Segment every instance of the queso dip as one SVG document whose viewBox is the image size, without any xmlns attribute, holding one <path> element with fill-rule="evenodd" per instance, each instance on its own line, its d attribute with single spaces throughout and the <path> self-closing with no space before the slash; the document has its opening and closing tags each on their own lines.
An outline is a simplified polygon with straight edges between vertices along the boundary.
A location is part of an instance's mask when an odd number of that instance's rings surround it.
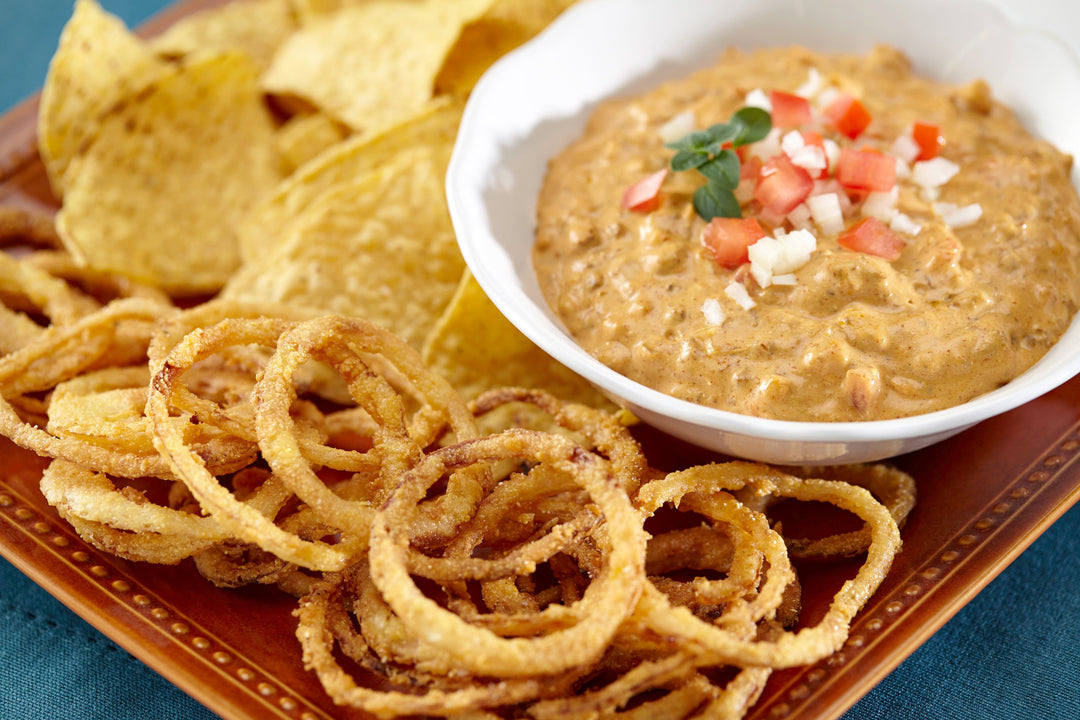
<svg viewBox="0 0 1080 720">
<path fill-rule="evenodd" d="M 546 300 L 574 338 L 596 358 L 622 374 L 680 399 L 740 413 L 789 420 L 840 421 L 898 418 L 957 405 L 1006 383 L 1038 360 L 1068 327 L 1080 299 L 1080 203 L 1069 178 L 1072 158 L 1030 135 L 982 81 L 952 87 L 917 77 L 900 51 L 880 46 L 865 57 L 819 54 L 800 48 L 725 53 L 717 65 L 634 98 L 610 100 L 594 113 L 583 136 L 551 161 L 539 199 L 534 264 Z M 724 219 L 708 222 L 695 209 L 693 194 L 707 181 L 701 172 L 672 170 L 673 139 L 727 120 L 747 104 L 769 111 L 773 128 L 762 140 L 735 149 L 741 161 L 736 197 L 743 225 Z"/>
</svg>

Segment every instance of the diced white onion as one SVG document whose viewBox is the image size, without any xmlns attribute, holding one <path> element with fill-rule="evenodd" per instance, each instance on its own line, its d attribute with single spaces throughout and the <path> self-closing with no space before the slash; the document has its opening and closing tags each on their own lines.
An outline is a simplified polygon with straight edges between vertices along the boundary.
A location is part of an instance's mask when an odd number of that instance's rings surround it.
<svg viewBox="0 0 1080 720">
<path fill-rule="evenodd" d="M 760 288 L 764 289 L 772 285 L 772 272 L 770 268 L 759 264 L 751 264 L 750 269 L 750 273 L 753 278 Z"/>
<path fill-rule="evenodd" d="M 933 208 L 936 213 L 941 216 L 944 222 L 951 228 L 960 228 L 970 226 L 979 220 L 982 215 L 981 204 L 975 203 L 964 206 L 957 206 L 951 203 L 934 203 Z"/>
<path fill-rule="evenodd" d="M 838 143 L 830 138 L 825 138 L 823 141 L 827 163 L 827 167 L 831 169 L 835 167 L 838 162 L 841 153 L 841 149 Z"/>
<path fill-rule="evenodd" d="M 751 309 L 756 305 L 755 301 L 750 297 L 746 289 L 742 284 L 733 281 L 726 286 L 725 293 L 744 309 Z"/>
<path fill-rule="evenodd" d="M 897 180 L 903 180 L 910 179 L 912 175 L 911 165 L 902 159 L 903 158 L 896 157 L 895 168 L 895 176 Z"/>
<path fill-rule="evenodd" d="M 817 239 L 809 230 L 796 229 L 779 238 L 766 236 L 747 248 L 751 266 L 751 273 L 760 284 L 762 280 L 771 281 L 773 274 L 784 274 L 793 272 L 808 261 L 817 246 Z"/>
<path fill-rule="evenodd" d="M 783 135 L 780 142 L 782 151 L 786 154 L 793 164 L 816 174 L 827 167 L 827 158 L 821 148 L 815 145 L 807 145 L 801 132 L 792 130 Z"/>
<path fill-rule="evenodd" d="M 772 270 L 779 261 L 782 253 L 782 242 L 780 238 L 765 236 L 748 247 L 748 255 L 750 263 L 750 273 L 760 287 L 765 288 L 771 285 Z"/>
<path fill-rule="evenodd" d="M 912 166 L 912 179 L 918 185 L 924 188 L 937 188 L 949 181 L 960 169 L 958 165 L 941 156 L 929 160 L 917 162 Z"/>
<path fill-rule="evenodd" d="M 807 80 L 795 90 L 795 94 L 808 99 L 812 99 L 822 88 L 824 84 L 823 77 L 816 68 L 810 67 Z"/>
<path fill-rule="evenodd" d="M 792 130 L 783 135 L 781 139 L 781 148 L 789 157 L 796 152 L 805 146 L 805 141 L 800 131 Z"/>
<path fill-rule="evenodd" d="M 771 101 L 767 93 L 759 87 L 747 93 L 744 103 L 747 106 L 760 108 L 771 113 L 772 109 Z"/>
<path fill-rule="evenodd" d="M 897 212 L 896 208 L 899 192 L 899 185 L 894 185 L 889 191 L 883 192 L 876 191 L 868 193 L 861 206 L 861 211 L 864 216 L 874 217 L 886 223 L 890 222 Z"/>
<path fill-rule="evenodd" d="M 890 153 L 910 164 L 915 161 L 921 151 L 920 147 L 910 134 L 904 134 L 897 137 L 890 148 Z"/>
<path fill-rule="evenodd" d="M 838 193 L 828 193 L 810 197 L 806 200 L 806 204 L 815 223 L 822 232 L 829 234 L 840 233 L 844 228 L 844 217 Z"/>
<path fill-rule="evenodd" d="M 746 146 L 750 155 L 759 157 L 764 161 L 778 154 L 782 151 L 781 144 L 781 129 L 773 127 L 767 135 L 761 140 L 748 146 Z"/>
<path fill-rule="evenodd" d="M 805 203 L 801 203 L 787 214 L 787 219 L 795 229 L 805 229 L 809 227 L 812 217 L 812 213 L 810 207 Z"/>
<path fill-rule="evenodd" d="M 853 208 L 852 202 L 838 181 L 833 177 L 816 180 L 809 196 L 829 194 L 836 194 L 839 201 L 843 215 L 848 216 L 851 212 Z"/>
<path fill-rule="evenodd" d="M 816 104 L 821 108 L 826 108 L 835 100 L 840 96 L 840 90 L 833 86 L 829 86 L 822 89 L 818 94 L 816 100 Z"/>
<path fill-rule="evenodd" d="M 771 269 L 778 263 L 781 257 L 782 249 L 782 240 L 774 237 L 766 236 L 759 239 L 748 247 L 748 255 L 751 265 L 757 264 Z"/>
<path fill-rule="evenodd" d="M 917 224 L 907 215 L 898 211 L 892 218 L 889 224 L 890 229 L 896 232 L 916 236 L 921 230 L 921 225 Z"/>
<path fill-rule="evenodd" d="M 787 273 L 792 272 L 808 262 L 812 254 L 817 249 L 817 239 L 814 234 L 806 230 L 794 230 L 783 237 L 782 243 L 784 251 L 782 261 L 773 268 L 774 272 L 781 273 Z"/>
<path fill-rule="evenodd" d="M 701 309 L 707 323 L 712 326 L 718 326 L 722 324 L 725 318 L 725 315 L 719 302 L 714 298 L 708 298 L 703 303 Z"/>
<path fill-rule="evenodd" d="M 659 133 L 661 138 L 664 143 L 669 143 L 674 142 L 682 138 L 696 130 L 696 120 L 692 110 L 687 110 L 676 115 L 670 119 L 659 128 Z"/>
<path fill-rule="evenodd" d="M 827 168 L 827 159 L 825 154 L 820 147 L 813 145 L 808 145 L 802 147 L 793 154 L 788 154 L 792 164 L 802 168 L 808 171 L 813 175 Z"/>
<path fill-rule="evenodd" d="M 797 284 L 797 277 L 792 273 L 781 274 L 772 276 L 772 284 L 777 285 L 792 286 Z"/>
</svg>

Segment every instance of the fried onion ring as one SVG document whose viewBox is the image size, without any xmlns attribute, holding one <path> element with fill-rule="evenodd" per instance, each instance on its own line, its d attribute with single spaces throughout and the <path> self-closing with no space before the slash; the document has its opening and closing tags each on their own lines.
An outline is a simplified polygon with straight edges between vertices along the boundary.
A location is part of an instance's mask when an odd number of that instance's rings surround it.
<svg viewBox="0 0 1080 720">
<path fill-rule="evenodd" d="M 825 615 L 817 625 L 794 632 L 785 632 L 774 640 L 755 642 L 742 639 L 723 629 L 702 621 L 684 608 L 673 607 L 652 584 L 646 586 L 635 619 L 654 632 L 683 639 L 713 656 L 717 662 L 778 668 L 812 663 L 835 652 L 845 640 L 850 622 L 880 584 L 901 544 L 897 525 L 889 513 L 866 489 L 839 482 L 799 478 L 759 464 L 742 462 L 706 465 L 670 474 L 662 480 L 649 483 L 640 490 L 637 501 L 644 512 L 650 513 L 664 503 L 692 493 L 748 488 L 757 494 L 776 494 L 801 500 L 830 502 L 861 517 L 871 528 L 871 537 L 866 560 L 853 579 L 847 581 L 835 595 Z"/>
<path fill-rule="evenodd" d="M 456 658 L 464 670 L 481 675 L 523 677 L 539 673 L 554 674 L 596 661 L 622 622 L 634 609 L 644 578 L 645 535 L 624 491 L 604 460 L 560 436 L 521 430 L 509 430 L 495 436 L 468 441 L 433 451 L 406 475 L 373 522 L 369 558 L 373 580 L 388 604 L 412 633 Z M 512 455 L 531 461 L 566 465 L 604 516 L 604 566 L 576 605 L 582 617 L 576 624 L 536 638 L 500 637 L 488 629 L 472 625 L 423 595 L 409 575 L 407 521 L 412 509 L 445 471 L 484 461 L 500 460 Z"/>
</svg>

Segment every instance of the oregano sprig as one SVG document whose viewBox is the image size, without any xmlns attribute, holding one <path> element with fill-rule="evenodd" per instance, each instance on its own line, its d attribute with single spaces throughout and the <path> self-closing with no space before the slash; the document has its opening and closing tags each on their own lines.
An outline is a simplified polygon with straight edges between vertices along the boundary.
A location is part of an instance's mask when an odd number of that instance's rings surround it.
<svg viewBox="0 0 1080 720">
<path fill-rule="evenodd" d="M 729 122 L 716 124 L 705 130 L 693 132 L 676 141 L 667 143 L 666 147 L 677 150 L 670 163 L 671 170 L 678 172 L 696 170 L 705 177 L 706 183 L 694 193 L 693 204 L 696 212 L 706 221 L 719 217 L 741 217 L 741 208 L 733 193 L 740 179 L 740 160 L 734 148 L 761 140 L 771 131 L 772 123 L 768 111 L 755 107 L 744 107 L 733 114 Z"/>
</svg>

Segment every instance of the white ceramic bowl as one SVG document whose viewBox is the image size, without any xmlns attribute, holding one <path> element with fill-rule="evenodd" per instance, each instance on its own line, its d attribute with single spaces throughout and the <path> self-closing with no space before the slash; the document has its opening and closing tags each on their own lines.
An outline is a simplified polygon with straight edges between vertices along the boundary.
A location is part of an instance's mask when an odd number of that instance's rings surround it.
<svg viewBox="0 0 1080 720">
<path fill-rule="evenodd" d="M 995 7 L 977 0 L 905 0 L 887 3 L 846 0 L 589 0 L 570 9 L 537 38 L 500 60 L 479 82 L 466 107 L 447 178 L 448 203 L 463 255 L 483 289 L 511 322 L 540 347 L 647 422 L 672 435 L 727 454 L 768 462 L 820 464 L 877 460 L 921 448 L 1042 395 L 1080 372 L 1080 322 L 1032 369 L 1004 387 L 957 407 L 909 418 L 857 423 L 820 423 L 770 420 L 708 408 L 672 398 L 621 376 L 585 353 L 567 334 L 542 297 L 531 263 L 536 201 L 548 160 L 581 134 L 587 117 L 601 98 L 643 91 L 714 62 L 724 46 L 756 47 L 799 44 L 821 51 L 867 52 L 877 42 L 893 44 L 910 56 L 918 73 L 950 82 L 986 78 L 997 96 L 1015 108 L 1031 131 L 1080 158 L 1080 66 L 1069 48 L 1045 34 L 1016 27 Z M 1073 184 L 1080 186 L 1080 172 L 1074 169 Z"/>
</svg>

